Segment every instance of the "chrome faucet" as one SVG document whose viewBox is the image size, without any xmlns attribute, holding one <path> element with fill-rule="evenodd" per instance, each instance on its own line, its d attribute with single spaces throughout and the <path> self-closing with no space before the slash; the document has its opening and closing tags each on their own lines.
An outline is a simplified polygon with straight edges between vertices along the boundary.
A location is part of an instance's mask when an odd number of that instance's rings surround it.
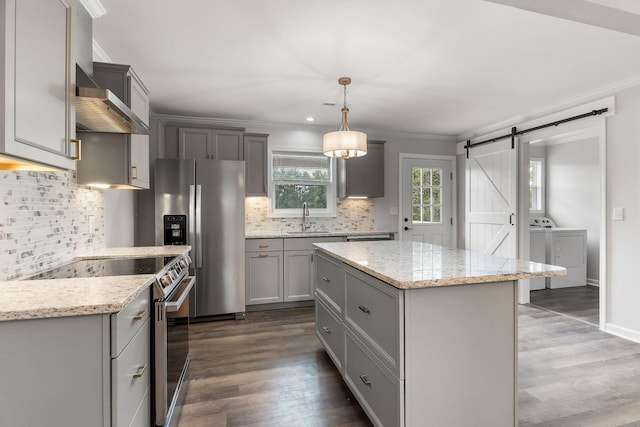
<svg viewBox="0 0 640 427">
<path fill-rule="evenodd" d="M 309 216 L 309 209 L 306 202 L 304 202 L 302 206 L 302 221 L 301 228 L 302 232 L 306 231 L 308 227 L 307 223 L 307 219 Z"/>
</svg>

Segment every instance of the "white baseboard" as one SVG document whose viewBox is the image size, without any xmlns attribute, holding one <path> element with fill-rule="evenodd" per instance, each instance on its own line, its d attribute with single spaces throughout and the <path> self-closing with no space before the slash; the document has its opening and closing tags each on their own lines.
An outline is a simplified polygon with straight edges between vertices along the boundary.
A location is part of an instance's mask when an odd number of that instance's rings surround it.
<svg viewBox="0 0 640 427">
<path fill-rule="evenodd" d="M 599 281 L 600 280 L 596 279 L 587 278 L 587 284 L 588 286 L 592 286 L 599 287 Z"/>
<path fill-rule="evenodd" d="M 639 343 L 640 343 L 640 332 L 612 324 L 608 323 L 605 326 L 604 331 L 611 334 Z"/>
</svg>

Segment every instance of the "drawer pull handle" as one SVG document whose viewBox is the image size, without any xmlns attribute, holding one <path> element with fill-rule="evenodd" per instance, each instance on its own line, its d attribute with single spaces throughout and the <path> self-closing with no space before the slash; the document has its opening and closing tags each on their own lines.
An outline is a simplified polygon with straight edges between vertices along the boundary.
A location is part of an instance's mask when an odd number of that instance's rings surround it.
<svg viewBox="0 0 640 427">
<path fill-rule="evenodd" d="M 268 257 L 268 254 L 266 253 L 262 253 L 260 254 L 259 255 L 260 258 Z"/>
<path fill-rule="evenodd" d="M 322 279 L 324 282 L 329 283 L 330 283 L 331 280 L 325 276 L 323 276 Z"/>
<path fill-rule="evenodd" d="M 325 326 L 325 327 L 322 328 L 325 333 L 329 334 L 331 333 L 331 329 Z"/>
<path fill-rule="evenodd" d="M 261 243 L 263 244 L 259 244 L 259 247 L 262 248 L 267 248 L 270 246 L 267 244 Z"/>
<path fill-rule="evenodd" d="M 365 306 L 361 305 L 357 307 L 359 308 L 359 309 L 366 314 L 370 314 L 370 310 Z"/>
<path fill-rule="evenodd" d="M 145 318 L 147 314 L 147 310 L 145 309 L 140 311 L 139 310 L 138 314 L 133 317 L 134 320 L 141 320 Z"/>
<path fill-rule="evenodd" d="M 371 383 L 364 373 L 363 375 L 360 375 L 359 377 L 363 383 L 367 386 L 371 387 Z"/>
<path fill-rule="evenodd" d="M 135 378 L 141 378 L 146 370 L 147 366 L 146 364 L 143 364 L 139 366 L 137 372 L 132 375 L 134 379 Z"/>
</svg>

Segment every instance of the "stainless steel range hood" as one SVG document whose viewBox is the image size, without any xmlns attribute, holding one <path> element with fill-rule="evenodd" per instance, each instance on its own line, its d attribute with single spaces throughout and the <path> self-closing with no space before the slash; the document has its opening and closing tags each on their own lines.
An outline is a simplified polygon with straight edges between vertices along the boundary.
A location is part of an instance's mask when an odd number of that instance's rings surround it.
<svg viewBox="0 0 640 427">
<path fill-rule="evenodd" d="M 95 132 L 121 133 L 128 134 L 149 134 L 149 127 L 145 123 L 132 112 L 130 108 L 126 105 L 108 89 L 101 88 L 79 87 L 76 90 L 76 130 Z"/>
</svg>

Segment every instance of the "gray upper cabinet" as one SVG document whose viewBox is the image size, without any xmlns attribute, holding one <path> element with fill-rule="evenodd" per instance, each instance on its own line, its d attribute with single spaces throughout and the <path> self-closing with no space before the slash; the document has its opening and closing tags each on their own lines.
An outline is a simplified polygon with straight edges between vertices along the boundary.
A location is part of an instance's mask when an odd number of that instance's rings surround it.
<svg viewBox="0 0 640 427">
<path fill-rule="evenodd" d="M 148 189 L 150 185 L 149 148 L 149 135 L 79 132 L 82 138 L 82 158 L 78 163 L 78 184 L 109 183 L 115 188 L 137 188 Z M 129 65 L 95 62 L 93 66 L 93 78 L 97 84 L 104 88 L 108 88 L 117 96 L 145 123 L 149 125 L 149 93 L 139 77 Z"/>
<path fill-rule="evenodd" d="M 244 134 L 244 159 L 246 163 L 245 178 L 245 184 L 246 196 L 267 196 L 267 147 L 268 135 L 264 134 L 247 134 Z"/>
<path fill-rule="evenodd" d="M 0 90 L 0 97 L 3 107 L 0 116 L 0 131 L 4 137 L 0 139 L 0 152 L 16 158 L 67 169 L 76 169 L 75 161 L 71 158 L 75 148 L 70 139 L 75 138 L 75 111 L 73 107 L 74 95 L 75 67 L 70 66 L 75 60 L 70 44 L 73 14 L 70 3 L 57 0 L 7 0 L 0 4 L 0 13 L 3 24 L 0 30 L 2 37 L 3 84 Z M 12 159 L 0 158 L 0 163 L 11 163 Z"/>
<path fill-rule="evenodd" d="M 187 127 L 178 127 L 178 158 L 185 158 L 227 160 L 244 160 L 243 137 L 243 130 Z"/>
<path fill-rule="evenodd" d="M 340 198 L 351 197 L 384 197 L 384 147 L 385 141 L 367 141 L 367 156 L 345 160 L 338 159 L 338 195 Z"/>
</svg>

